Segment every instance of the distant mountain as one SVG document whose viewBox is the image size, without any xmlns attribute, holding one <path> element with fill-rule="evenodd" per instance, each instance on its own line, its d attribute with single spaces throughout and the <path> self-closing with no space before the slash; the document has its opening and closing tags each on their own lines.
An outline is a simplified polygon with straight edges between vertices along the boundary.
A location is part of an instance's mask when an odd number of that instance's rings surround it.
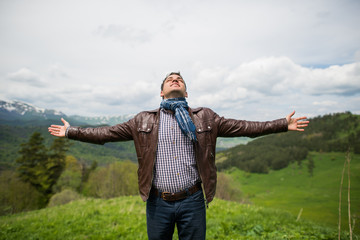
<svg viewBox="0 0 360 240">
<path fill-rule="evenodd" d="M 0 124 L 15 125 L 21 125 L 42 126 L 52 124 L 56 121 L 60 124 L 60 118 L 63 117 L 72 125 L 81 126 L 88 125 L 92 126 L 105 125 L 115 125 L 129 120 L 136 115 L 135 114 L 131 114 L 116 116 L 104 116 L 92 117 L 73 115 L 68 116 L 60 111 L 45 109 L 34 106 L 30 104 L 19 101 L 12 101 L 8 102 L 0 100 Z M 251 138 L 241 137 L 239 138 L 218 138 L 217 145 L 217 152 L 240 144 L 245 144 L 251 140 Z"/>
<path fill-rule="evenodd" d="M 69 119 L 72 119 L 77 121 L 86 123 L 90 125 L 115 125 L 120 123 L 125 122 L 129 120 L 136 115 L 134 114 L 127 114 L 129 115 L 115 116 L 106 116 L 90 117 L 86 117 L 82 116 L 74 115 L 69 116 Z"/>
<path fill-rule="evenodd" d="M 15 159 L 19 156 L 18 152 L 21 143 L 27 142 L 33 132 L 40 132 L 45 139 L 46 144 L 50 144 L 54 137 L 48 134 L 47 127 L 51 124 L 61 124 L 60 119 L 62 117 L 66 119 L 72 126 L 86 126 L 115 125 L 127 121 L 135 115 L 133 114 L 118 116 L 87 117 L 75 115 L 70 117 L 59 111 L 40 108 L 24 102 L 18 101 L 0 101 L 0 170 L 14 166 Z M 136 162 L 137 158 L 134 147 L 132 142 L 128 142 L 106 143 L 104 146 L 73 141 L 73 144 L 68 153 L 90 164 L 92 161 L 96 161 L 100 164 L 103 164 L 115 161 L 118 159 L 129 159 Z M 217 145 L 217 152 L 240 144 L 246 144 L 250 138 L 218 138 Z"/>
<path fill-rule="evenodd" d="M 136 115 L 132 114 L 117 116 L 108 116 L 90 117 L 74 115 L 68 116 L 60 111 L 49 109 L 40 108 L 24 102 L 18 101 L 6 101 L 0 100 L 0 120 L 2 124 L 6 123 L 12 125 L 16 125 L 20 124 L 23 125 L 23 121 L 28 122 L 30 121 L 33 125 L 37 123 L 41 125 L 48 123 L 47 119 L 48 120 L 58 120 L 63 117 L 67 119 L 70 123 L 78 125 L 115 125 L 129 120 Z"/>
<path fill-rule="evenodd" d="M 8 102 L 0 100 L 0 119 L 6 121 L 21 120 L 26 121 L 33 120 L 37 120 L 58 119 L 67 116 L 63 113 L 55 110 L 50 110 L 37 107 L 30 104 L 19 101 L 12 101 Z"/>
<path fill-rule="evenodd" d="M 11 168 L 15 165 L 15 159 L 19 157 L 20 144 L 26 142 L 32 134 L 36 131 L 41 133 L 45 140 L 45 145 L 50 145 L 54 138 L 49 134 L 47 129 L 50 124 L 61 124 L 60 119 L 62 117 L 69 121 L 73 126 L 85 126 L 112 125 L 126 121 L 134 115 L 129 115 L 114 117 L 95 117 L 69 116 L 59 111 L 40 108 L 24 102 L 18 101 L 0 101 L 0 170 Z M 73 141 L 69 153 L 79 159 L 89 164 L 94 161 L 103 164 L 121 159 L 128 159 L 136 162 L 136 158 L 135 149 L 132 142 L 108 143 L 104 146 Z"/>
</svg>

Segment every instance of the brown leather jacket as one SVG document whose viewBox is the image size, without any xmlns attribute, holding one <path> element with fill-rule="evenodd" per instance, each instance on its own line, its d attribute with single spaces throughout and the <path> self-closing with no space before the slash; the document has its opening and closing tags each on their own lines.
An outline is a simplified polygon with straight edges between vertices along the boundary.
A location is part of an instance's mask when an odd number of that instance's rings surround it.
<svg viewBox="0 0 360 240">
<path fill-rule="evenodd" d="M 197 137 L 198 140 L 194 146 L 198 170 L 203 184 L 207 202 L 211 202 L 215 194 L 217 178 L 215 162 L 216 137 L 237 137 L 241 136 L 254 137 L 274 133 L 287 131 L 288 124 L 285 118 L 277 120 L 265 122 L 256 122 L 230 119 L 226 119 L 218 115 L 209 108 L 199 108 L 193 109 L 189 108 L 189 113 L 196 127 Z M 70 127 L 67 134 L 68 138 L 97 144 L 103 144 L 107 142 L 124 141 L 133 140 L 135 145 L 138 161 L 138 177 L 139 191 L 141 196 L 144 201 L 148 200 L 149 193 L 152 186 L 153 174 L 153 170 L 156 156 L 158 133 L 160 109 L 150 111 L 145 111 L 138 114 L 133 118 L 127 122 L 112 126 L 89 128 Z"/>
</svg>

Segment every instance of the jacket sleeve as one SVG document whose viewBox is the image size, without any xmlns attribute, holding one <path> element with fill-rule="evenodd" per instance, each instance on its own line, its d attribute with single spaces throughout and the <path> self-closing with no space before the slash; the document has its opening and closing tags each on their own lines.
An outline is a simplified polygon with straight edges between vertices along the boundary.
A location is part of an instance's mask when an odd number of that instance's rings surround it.
<svg viewBox="0 0 360 240">
<path fill-rule="evenodd" d="M 75 140 L 91 143 L 99 144 L 103 144 L 107 142 L 124 141 L 133 140 L 132 134 L 133 124 L 133 118 L 127 122 L 119 124 L 112 126 L 108 126 L 92 128 L 70 127 L 69 128 L 66 136 L 70 139 Z"/>
<path fill-rule="evenodd" d="M 242 136 L 249 137 L 256 137 L 274 133 L 284 132 L 288 131 L 288 124 L 286 118 L 270 121 L 260 122 L 230 119 L 226 119 L 223 117 L 219 117 L 217 114 L 216 118 L 218 123 L 218 137 L 238 137 Z"/>
</svg>

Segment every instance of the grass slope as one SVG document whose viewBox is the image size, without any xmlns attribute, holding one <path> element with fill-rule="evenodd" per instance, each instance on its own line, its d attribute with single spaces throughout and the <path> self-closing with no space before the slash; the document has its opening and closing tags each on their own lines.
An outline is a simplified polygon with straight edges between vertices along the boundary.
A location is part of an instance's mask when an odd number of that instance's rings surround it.
<svg viewBox="0 0 360 240">
<path fill-rule="evenodd" d="M 232 169 L 227 172 L 234 179 L 234 184 L 239 186 L 244 195 L 247 196 L 250 202 L 258 206 L 268 207 L 286 210 L 295 215 L 303 208 L 301 218 L 308 219 L 334 227 L 338 226 L 338 216 L 340 180 L 345 159 L 345 153 L 310 153 L 315 163 L 315 167 L 311 178 L 306 165 L 307 161 L 304 161 L 301 169 L 297 164 L 293 164 L 286 168 L 278 171 L 273 171 L 268 174 L 250 174 L 237 169 Z M 350 164 L 351 168 L 350 172 L 351 180 L 351 207 L 352 217 L 356 219 L 355 226 L 355 232 L 360 235 L 360 155 L 352 155 Z M 345 174 L 342 193 L 342 229 L 348 229 L 347 186 L 347 174 Z"/>
<path fill-rule="evenodd" d="M 146 226 L 145 205 L 138 196 L 133 197 L 123 197 L 106 200 L 96 199 L 84 199 L 60 206 L 24 213 L 0 217 L 0 239 L 119 239 L 147 239 Z M 207 211 L 207 239 L 337 239 L 337 232 L 336 228 L 323 227 L 304 220 L 296 221 L 296 217 L 286 212 L 280 210 L 266 209 L 222 200 L 214 199 Z M 348 239 L 348 234 L 342 233 L 342 239 Z"/>
</svg>

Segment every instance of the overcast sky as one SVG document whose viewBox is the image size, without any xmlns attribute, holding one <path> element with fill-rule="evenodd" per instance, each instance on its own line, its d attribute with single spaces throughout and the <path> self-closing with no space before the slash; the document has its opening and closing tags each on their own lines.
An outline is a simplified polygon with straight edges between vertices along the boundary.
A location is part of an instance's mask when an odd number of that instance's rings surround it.
<svg viewBox="0 0 360 240">
<path fill-rule="evenodd" d="M 268 1 L 214 0 L 150 0 L 115 1 L 107 0 L 96 1 L 88 0 L 0 0 L 0 99 L 25 101 L 39 107 L 59 110 L 68 115 L 76 114 L 90 116 L 133 114 L 143 110 L 156 109 L 160 103 L 160 85 L 167 72 L 180 71 L 187 84 L 189 105 L 193 107 L 206 106 L 227 117 L 251 120 L 268 120 L 283 117 L 293 110 L 297 111 L 297 116 L 304 115 L 312 117 L 329 113 L 349 111 L 360 115 L 360 0 L 303 0 L 299 1 L 277 0 Z"/>
</svg>

